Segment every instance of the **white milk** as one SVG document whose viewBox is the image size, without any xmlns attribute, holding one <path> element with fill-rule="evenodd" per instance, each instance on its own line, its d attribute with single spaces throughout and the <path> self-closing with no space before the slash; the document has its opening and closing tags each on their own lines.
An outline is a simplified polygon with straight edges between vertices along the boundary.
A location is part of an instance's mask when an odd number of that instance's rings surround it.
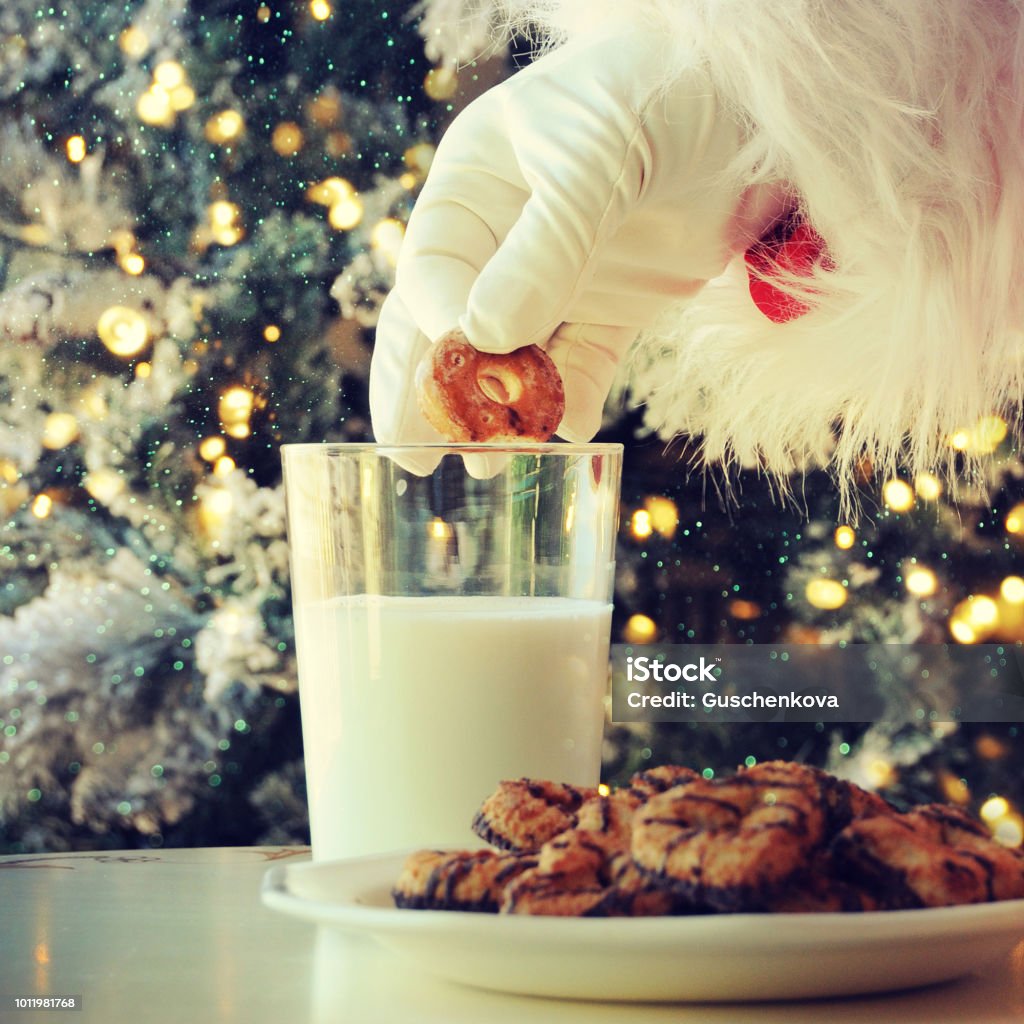
<svg viewBox="0 0 1024 1024">
<path fill-rule="evenodd" d="M 473 846 L 470 824 L 476 809 L 501 779 L 528 776 L 593 786 L 598 781 L 608 663 L 611 605 L 560 598 L 445 597 L 363 597 L 300 605 L 296 610 L 301 709 L 314 858 L 321 860 L 415 846 Z"/>
</svg>

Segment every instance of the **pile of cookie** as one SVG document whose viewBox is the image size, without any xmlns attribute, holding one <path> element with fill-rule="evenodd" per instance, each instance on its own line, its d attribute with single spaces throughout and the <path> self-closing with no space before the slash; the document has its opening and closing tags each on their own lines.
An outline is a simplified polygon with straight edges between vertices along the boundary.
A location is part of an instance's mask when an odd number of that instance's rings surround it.
<svg viewBox="0 0 1024 1024">
<path fill-rule="evenodd" d="M 493 848 L 457 851 L 421 850 L 409 856 L 392 892 L 397 907 L 558 916 L 639 916 L 751 912 L 802 912 L 896 910 L 1024 898 L 1024 851 L 998 844 L 981 823 L 959 808 L 931 803 L 900 812 L 881 797 L 817 768 L 774 760 L 739 770 L 729 778 L 709 779 L 683 766 L 662 766 L 635 774 L 627 786 L 612 790 L 525 779 L 503 782 L 478 810 L 472 829 Z"/>
</svg>

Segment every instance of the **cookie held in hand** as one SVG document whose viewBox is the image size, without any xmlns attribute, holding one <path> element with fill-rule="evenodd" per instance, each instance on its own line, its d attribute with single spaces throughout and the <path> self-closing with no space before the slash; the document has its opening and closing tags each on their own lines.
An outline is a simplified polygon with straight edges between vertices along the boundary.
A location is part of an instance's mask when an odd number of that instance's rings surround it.
<svg viewBox="0 0 1024 1024">
<path fill-rule="evenodd" d="M 564 414 L 565 400 L 561 377 L 549 356 L 537 346 L 531 345 L 503 354 L 481 352 L 471 346 L 461 331 L 449 332 L 432 346 L 418 366 L 416 373 L 417 396 L 421 410 L 430 424 L 451 442 L 490 443 L 545 442 L 553 435 Z"/>
</svg>

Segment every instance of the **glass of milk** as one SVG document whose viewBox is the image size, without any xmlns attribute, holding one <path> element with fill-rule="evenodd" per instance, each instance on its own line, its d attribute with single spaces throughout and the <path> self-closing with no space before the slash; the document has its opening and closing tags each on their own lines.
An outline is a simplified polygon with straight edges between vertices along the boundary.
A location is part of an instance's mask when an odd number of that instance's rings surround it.
<svg viewBox="0 0 1024 1024">
<path fill-rule="evenodd" d="M 559 444 L 511 446 L 423 445 L 406 448 L 356 444 L 284 445 L 283 451 L 303 739 L 314 859 L 325 860 L 413 847 L 465 847 L 475 845 L 470 826 L 476 809 L 501 779 L 531 777 L 595 786 L 600 770 L 621 469 L 621 445 Z"/>
</svg>

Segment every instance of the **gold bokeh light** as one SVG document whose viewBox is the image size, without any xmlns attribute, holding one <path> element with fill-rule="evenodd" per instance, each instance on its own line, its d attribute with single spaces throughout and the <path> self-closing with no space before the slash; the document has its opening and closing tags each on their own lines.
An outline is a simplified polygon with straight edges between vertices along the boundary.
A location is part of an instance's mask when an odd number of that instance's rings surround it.
<svg viewBox="0 0 1024 1024">
<path fill-rule="evenodd" d="M 841 582 L 826 578 L 810 580 L 805 589 L 805 597 L 811 605 L 816 608 L 829 611 L 837 610 L 845 604 L 848 598 L 848 592 Z"/>
<path fill-rule="evenodd" d="M 149 331 L 146 319 L 141 313 L 130 307 L 116 305 L 104 310 L 97 323 L 97 334 L 107 349 L 115 355 L 128 358 L 136 355 L 144 349 L 149 339 Z"/>
</svg>

